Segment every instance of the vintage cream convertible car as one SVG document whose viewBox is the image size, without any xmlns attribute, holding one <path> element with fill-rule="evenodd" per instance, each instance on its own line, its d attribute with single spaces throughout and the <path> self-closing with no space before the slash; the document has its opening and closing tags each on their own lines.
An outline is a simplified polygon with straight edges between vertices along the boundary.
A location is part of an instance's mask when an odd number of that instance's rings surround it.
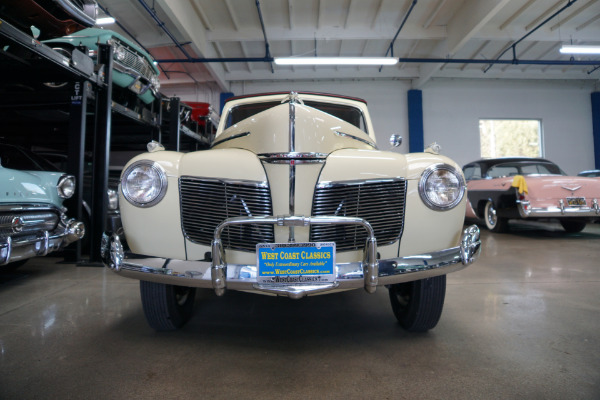
<svg viewBox="0 0 600 400">
<path fill-rule="evenodd" d="M 463 230 L 466 199 L 464 179 L 460 167 L 434 150 L 408 155 L 378 150 L 366 103 L 360 99 L 324 94 L 291 92 L 234 97 L 226 103 L 212 149 L 185 154 L 165 150 L 157 143 L 149 144 L 149 152 L 135 157 L 127 164 L 121 177 L 120 202 L 125 238 L 109 231 L 103 236 L 102 257 L 107 266 L 123 276 L 140 280 L 142 304 L 149 324 L 156 330 L 177 329 L 191 317 L 196 288 L 212 288 L 220 296 L 228 289 L 296 298 L 363 287 L 371 294 L 379 286 L 388 286 L 393 312 L 404 329 L 423 332 L 436 326 L 443 308 L 447 273 L 464 268 L 476 259 L 480 251 L 479 229 L 474 225 Z M 131 251 L 124 251 L 124 238 Z"/>
</svg>

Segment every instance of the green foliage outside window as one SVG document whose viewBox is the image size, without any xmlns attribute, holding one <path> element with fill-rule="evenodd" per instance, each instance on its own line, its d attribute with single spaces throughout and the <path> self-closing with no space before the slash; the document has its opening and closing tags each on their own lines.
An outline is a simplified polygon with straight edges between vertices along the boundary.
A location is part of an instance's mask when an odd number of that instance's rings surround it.
<svg viewBox="0 0 600 400">
<path fill-rule="evenodd" d="M 537 120 L 480 120 L 480 132 L 481 154 L 482 158 L 490 158 L 516 156 L 531 157 L 542 157 L 541 121 Z"/>
</svg>

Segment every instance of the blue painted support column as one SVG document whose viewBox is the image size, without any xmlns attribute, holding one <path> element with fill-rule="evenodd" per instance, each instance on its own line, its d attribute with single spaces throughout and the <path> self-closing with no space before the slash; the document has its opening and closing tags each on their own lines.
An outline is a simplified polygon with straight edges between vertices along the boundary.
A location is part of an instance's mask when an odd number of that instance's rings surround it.
<svg viewBox="0 0 600 400">
<path fill-rule="evenodd" d="M 228 92 L 224 92 L 220 94 L 220 114 L 222 114 L 223 108 L 225 103 L 227 99 L 234 96 L 234 93 Z"/>
<path fill-rule="evenodd" d="M 423 112 L 422 99 L 422 90 L 409 90 L 407 94 L 408 106 L 408 114 L 409 152 L 422 152 L 424 148 Z"/>
<path fill-rule="evenodd" d="M 595 169 L 600 169 L 600 92 L 591 92 L 592 112 L 592 123 L 593 131 L 594 149 Z"/>
</svg>

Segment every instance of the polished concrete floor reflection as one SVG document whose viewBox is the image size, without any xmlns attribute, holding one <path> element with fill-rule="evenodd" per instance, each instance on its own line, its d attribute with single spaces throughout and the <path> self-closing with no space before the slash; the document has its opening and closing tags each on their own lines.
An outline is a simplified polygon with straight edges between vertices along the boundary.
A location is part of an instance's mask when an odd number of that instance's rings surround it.
<svg viewBox="0 0 600 400">
<path fill-rule="evenodd" d="M 146 325 L 139 298 L 138 282 L 122 278 L 103 268 L 73 266 L 51 257 L 33 259 L 14 273 L 0 277 L 0 399 L 395 399 L 600 399 L 600 224 L 592 225 L 579 234 L 565 234 L 558 225 L 531 224 L 514 226 L 512 233 L 495 235 L 483 230 L 484 251 L 478 263 L 449 276 L 445 307 L 439 326 L 424 335 L 404 332 L 395 322 L 384 287 L 371 296 L 362 290 L 296 300 L 232 292 L 220 298 L 208 291 L 199 297 L 194 318 L 180 332 L 156 333 Z"/>
</svg>

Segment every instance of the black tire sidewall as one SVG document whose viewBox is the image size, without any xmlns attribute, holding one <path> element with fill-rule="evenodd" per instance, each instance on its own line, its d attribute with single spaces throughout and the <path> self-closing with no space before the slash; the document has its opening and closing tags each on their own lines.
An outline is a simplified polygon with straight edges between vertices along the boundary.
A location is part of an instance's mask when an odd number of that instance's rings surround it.
<svg viewBox="0 0 600 400">
<path fill-rule="evenodd" d="M 196 290 L 196 288 L 182 287 L 153 282 L 144 281 L 140 281 L 140 292 L 143 309 L 148 323 L 152 328 L 158 331 L 167 331 L 179 329 L 192 317 Z M 177 303 L 177 291 L 188 290 L 186 301 L 182 304 Z"/>
<path fill-rule="evenodd" d="M 424 332 L 435 327 L 439 321 L 442 312 L 445 297 L 446 281 L 446 275 L 441 275 L 436 277 L 410 282 L 393 285 L 390 286 L 389 291 L 390 300 L 394 314 L 402 327 L 407 330 L 413 332 Z M 408 295 L 408 300 L 407 304 L 401 304 L 398 299 L 397 295 Z"/>
</svg>

